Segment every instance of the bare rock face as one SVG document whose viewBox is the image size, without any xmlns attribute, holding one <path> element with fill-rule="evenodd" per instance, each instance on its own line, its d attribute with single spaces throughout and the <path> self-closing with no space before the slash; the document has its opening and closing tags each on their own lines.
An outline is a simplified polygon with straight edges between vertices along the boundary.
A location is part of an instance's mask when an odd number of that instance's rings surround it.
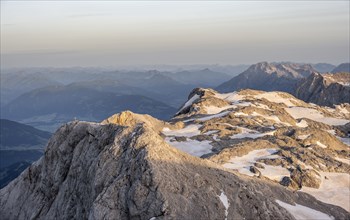
<svg viewBox="0 0 350 220">
<path fill-rule="evenodd" d="M 313 197 L 301 192 L 293 192 L 281 186 L 262 180 L 240 176 L 211 161 L 192 156 L 168 145 L 151 124 L 159 121 L 147 118 L 143 118 L 130 112 L 126 112 L 115 116 L 102 123 L 92 123 L 75 121 L 61 127 L 50 140 L 43 157 L 27 169 L 16 179 L 0 191 L 0 215 L 2 219 L 153 219 L 295 219 L 290 213 L 276 202 L 277 200 L 292 204 L 297 203 L 322 212 L 337 219 L 348 219 L 350 214 L 341 208 L 320 202 Z"/>
<path fill-rule="evenodd" d="M 307 102 L 311 102 L 319 105 L 328 106 L 332 106 L 337 104 L 346 103 L 350 104 L 350 73 L 343 72 L 345 73 L 325 74 L 314 73 L 306 79 L 298 84 L 295 92 L 295 96 Z"/>
<path fill-rule="evenodd" d="M 299 168 L 295 168 L 297 169 L 293 169 L 291 173 L 291 180 L 293 180 L 297 184 L 300 189 L 303 186 L 315 188 L 319 188 L 321 182 L 321 178 L 319 174 L 316 171 L 312 170 L 302 170 Z"/>
</svg>

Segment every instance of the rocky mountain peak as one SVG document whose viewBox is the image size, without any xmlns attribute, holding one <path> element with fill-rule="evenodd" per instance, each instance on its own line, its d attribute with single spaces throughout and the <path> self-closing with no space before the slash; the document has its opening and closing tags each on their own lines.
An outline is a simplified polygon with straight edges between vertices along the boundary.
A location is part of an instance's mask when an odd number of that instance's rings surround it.
<svg viewBox="0 0 350 220">
<path fill-rule="evenodd" d="M 221 92 L 228 92 L 237 91 L 241 89 L 245 89 L 249 88 L 253 89 L 269 91 L 283 91 L 291 93 L 295 90 L 296 84 L 302 79 L 306 77 L 315 72 L 311 65 L 304 64 L 288 63 L 275 63 L 261 62 L 251 66 L 245 71 L 230 80 L 219 85 L 216 89 Z"/>
</svg>

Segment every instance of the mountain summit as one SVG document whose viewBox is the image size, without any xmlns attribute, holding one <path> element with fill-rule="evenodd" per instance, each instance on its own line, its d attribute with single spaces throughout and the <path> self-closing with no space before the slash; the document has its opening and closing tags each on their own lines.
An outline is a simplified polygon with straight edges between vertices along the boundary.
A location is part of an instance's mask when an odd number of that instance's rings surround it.
<svg viewBox="0 0 350 220">
<path fill-rule="evenodd" d="M 307 77 L 312 73 L 316 72 L 311 65 L 305 64 L 283 63 L 275 63 L 261 62 L 251 66 L 245 71 L 228 81 L 218 86 L 216 89 L 221 92 L 229 92 L 247 88 L 268 91 L 282 91 L 292 93 L 294 90 L 297 82 L 301 79 Z"/>
</svg>

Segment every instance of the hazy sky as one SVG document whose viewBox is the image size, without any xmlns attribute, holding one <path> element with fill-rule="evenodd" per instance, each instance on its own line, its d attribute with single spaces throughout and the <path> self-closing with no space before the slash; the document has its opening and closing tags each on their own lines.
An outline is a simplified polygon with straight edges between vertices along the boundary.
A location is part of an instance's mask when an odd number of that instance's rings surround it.
<svg viewBox="0 0 350 220">
<path fill-rule="evenodd" d="M 349 61 L 349 30 L 350 22 L 349 1 L 207 1 L 203 2 L 193 1 L 150 1 L 127 2 L 117 1 L 1 1 L 1 63 L 3 67 L 18 66 L 107 66 L 157 64 L 248 64 L 263 61 L 330 62 L 336 64 Z"/>
</svg>

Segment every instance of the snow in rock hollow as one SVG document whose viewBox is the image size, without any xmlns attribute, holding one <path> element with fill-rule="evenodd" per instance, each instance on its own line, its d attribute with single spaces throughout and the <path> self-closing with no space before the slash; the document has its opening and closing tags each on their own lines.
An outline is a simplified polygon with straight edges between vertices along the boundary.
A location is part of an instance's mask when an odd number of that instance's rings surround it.
<svg viewBox="0 0 350 220">
<path fill-rule="evenodd" d="M 222 165 L 226 168 L 237 170 L 240 173 L 250 176 L 254 176 L 255 174 L 251 172 L 250 171 L 250 166 L 251 166 L 260 159 L 275 159 L 280 157 L 277 155 L 272 155 L 277 152 L 279 151 L 275 149 L 258 149 L 260 150 L 255 150 L 251 151 L 247 154 L 240 157 L 233 157 L 226 163 Z M 264 169 L 258 169 L 261 173 L 264 176 L 270 179 L 274 180 L 279 181 L 285 176 L 290 176 L 290 172 L 287 169 L 280 166 L 273 166 L 264 164 L 262 165 L 266 168 Z"/>
<path fill-rule="evenodd" d="M 349 202 L 350 194 L 350 175 L 346 173 L 337 173 L 323 172 L 319 172 L 321 176 L 321 186 L 317 189 L 304 186 L 301 191 L 309 194 L 313 196 L 317 199 L 323 202 L 339 206 L 345 209 L 350 212 L 350 200 Z"/>
<path fill-rule="evenodd" d="M 308 123 L 304 120 L 299 121 L 301 122 L 296 123 L 296 126 L 303 128 L 308 127 Z"/>
<path fill-rule="evenodd" d="M 324 148 L 324 149 L 328 147 L 322 143 L 318 141 L 315 143 L 322 148 Z"/>
<path fill-rule="evenodd" d="M 200 130 L 198 129 L 202 126 L 197 124 L 192 124 L 180 129 L 176 130 L 172 130 L 168 128 L 167 127 L 163 128 L 162 133 L 167 136 L 179 136 L 190 137 L 195 136 L 200 134 Z"/>
<path fill-rule="evenodd" d="M 292 205 L 289 204 L 281 201 L 280 200 L 276 200 L 276 201 L 279 205 L 287 210 L 295 219 L 300 220 L 308 220 L 312 219 L 327 220 L 334 220 L 334 217 L 326 214 L 317 210 L 301 205 L 298 204 Z"/>
<path fill-rule="evenodd" d="M 307 138 L 311 135 L 309 134 L 305 135 L 299 135 L 297 138 L 297 139 L 302 140 L 308 139 Z"/>
<path fill-rule="evenodd" d="M 217 114 L 227 109 L 231 108 L 235 108 L 238 106 L 232 105 L 228 105 L 223 107 L 210 106 L 206 106 L 204 107 L 206 112 L 208 113 L 206 114 Z"/>
<path fill-rule="evenodd" d="M 263 133 L 262 133 L 249 129 L 241 127 L 236 127 L 239 128 L 240 128 L 242 132 L 231 136 L 231 139 L 236 139 L 249 138 L 254 139 L 268 135 L 272 135 L 276 132 L 274 131 Z"/>
<path fill-rule="evenodd" d="M 237 94 L 237 92 L 233 92 L 231 93 L 223 93 L 225 94 L 216 93 L 215 96 L 217 98 L 225 100 L 232 103 L 232 104 L 236 104 L 240 101 L 244 99 L 244 96 Z"/>
<path fill-rule="evenodd" d="M 302 107 L 291 107 L 289 108 L 285 108 L 285 109 L 294 119 L 307 118 L 315 121 L 324 123 L 330 125 L 343 125 L 349 122 L 350 122 L 350 120 L 342 119 L 338 118 L 326 117 L 320 112 L 315 109 L 308 108 Z"/>
<path fill-rule="evenodd" d="M 200 157 L 204 155 L 212 152 L 212 146 L 210 145 L 210 141 L 204 140 L 206 141 L 200 141 L 188 139 L 185 141 L 176 142 L 173 138 L 166 138 L 165 141 L 172 146 L 191 155 L 195 156 Z"/>
<path fill-rule="evenodd" d="M 267 92 L 265 93 L 264 93 L 257 95 L 254 96 L 255 98 L 262 99 L 264 98 L 271 102 L 278 103 L 284 103 L 287 107 L 295 106 L 295 104 L 290 101 L 293 99 L 289 98 L 284 98 L 280 96 L 281 95 L 277 93 L 279 92 Z M 294 101 L 296 101 L 295 98 Z"/>
</svg>

